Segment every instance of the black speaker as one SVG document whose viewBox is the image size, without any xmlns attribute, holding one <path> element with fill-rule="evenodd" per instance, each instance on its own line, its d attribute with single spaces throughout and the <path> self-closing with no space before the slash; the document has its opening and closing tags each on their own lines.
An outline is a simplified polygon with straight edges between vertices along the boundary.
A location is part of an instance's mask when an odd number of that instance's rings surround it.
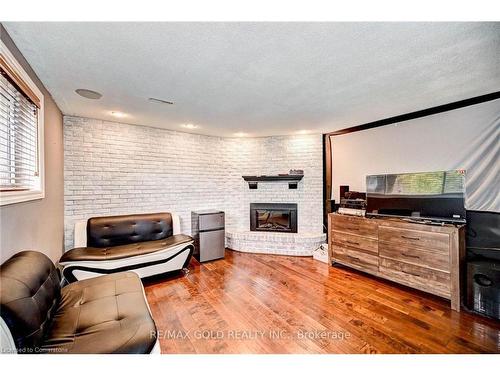
<svg viewBox="0 0 500 375">
<path fill-rule="evenodd" d="M 479 249 L 480 250 L 498 250 L 500 253 L 500 213 L 483 211 L 473 211 L 467 210 L 466 215 L 467 226 L 466 237 L 466 244 L 468 249 L 473 250 Z"/>
<path fill-rule="evenodd" d="M 346 198 L 345 195 L 346 192 L 349 192 L 349 186 L 347 185 L 340 185 L 340 200 L 341 200 L 345 198 Z"/>
<path fill-rule="evenodd" d="M 471 261 L 467 263 L 467 307 L 479 313 L 496 319 L 500 319 L 500 263 L 488 260 L 479 260 L 477 261 Z"/>
</svg>

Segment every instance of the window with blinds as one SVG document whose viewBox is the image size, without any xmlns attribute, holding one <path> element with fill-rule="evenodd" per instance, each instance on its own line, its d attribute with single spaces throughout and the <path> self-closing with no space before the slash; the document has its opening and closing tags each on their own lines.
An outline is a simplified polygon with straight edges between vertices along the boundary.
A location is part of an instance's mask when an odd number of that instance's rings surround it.
<svg viewBox="0 0 500 375">
<path fill-rule="evenodd" d="M 38 108 L 9 78 L 4 70 L 0 68 L 0 185 L 0 191 L 22 191 L 34 189 L 38 186 L 39 165 L 38 158 Z"/>
</svg>

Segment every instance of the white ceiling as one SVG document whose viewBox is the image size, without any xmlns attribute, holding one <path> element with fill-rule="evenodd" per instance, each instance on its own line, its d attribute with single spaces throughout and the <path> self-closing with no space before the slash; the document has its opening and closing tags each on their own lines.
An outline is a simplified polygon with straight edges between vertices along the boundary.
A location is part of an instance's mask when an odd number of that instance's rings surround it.
<svg viewBox="0 0 500 375">
<path fill-rule="evenodd" d="M 7 22 L 5 28 L 52 95 L 64 114 L 114 120 L 109 111 L 121 111 L 130 115 L 118 121 L 185 131 L 179 124 L 192 123 L 200 126 L 194 133 L 231 136 L 236 132 L 246 132 L 253 136 L 292 134 L 300 130 L 326 132 L 492 92 L 500 90 L 500 23 L 29 23 Z M 82 98 L 73 91 L 79 88 L 95 90 L 104 95 L 99 101 Z M 173 101 L 174 105 L 155 104 L 147 101 L 150 96 Z"/>
</svg>

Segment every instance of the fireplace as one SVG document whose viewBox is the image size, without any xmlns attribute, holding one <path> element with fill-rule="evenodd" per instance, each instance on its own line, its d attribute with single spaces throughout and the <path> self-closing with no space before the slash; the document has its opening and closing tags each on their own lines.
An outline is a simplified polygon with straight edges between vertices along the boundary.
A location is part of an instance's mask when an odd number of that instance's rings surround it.
<svg viewBox="0 0 500 375">
<path fill-rule="evenodd" d="M 282 232 L 297 233 L 297 204 L 279 203 L 250 203 L 250 231 L 263 231 Z"/>
</svg>

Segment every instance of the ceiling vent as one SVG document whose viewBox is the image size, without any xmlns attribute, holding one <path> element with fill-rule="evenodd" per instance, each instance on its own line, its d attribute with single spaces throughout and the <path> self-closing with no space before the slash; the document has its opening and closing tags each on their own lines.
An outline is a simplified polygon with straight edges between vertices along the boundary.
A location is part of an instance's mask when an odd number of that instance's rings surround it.
<svg viewBox="0 0 500 375">
<path fill-rule="evenodd" d="M 151 98 L 147 99 L 151 102 L 155 103 L 164 104 L 173 105 L 174 103 L 174 102 L 161 99 L 149 97 Z"/>
</svg>

